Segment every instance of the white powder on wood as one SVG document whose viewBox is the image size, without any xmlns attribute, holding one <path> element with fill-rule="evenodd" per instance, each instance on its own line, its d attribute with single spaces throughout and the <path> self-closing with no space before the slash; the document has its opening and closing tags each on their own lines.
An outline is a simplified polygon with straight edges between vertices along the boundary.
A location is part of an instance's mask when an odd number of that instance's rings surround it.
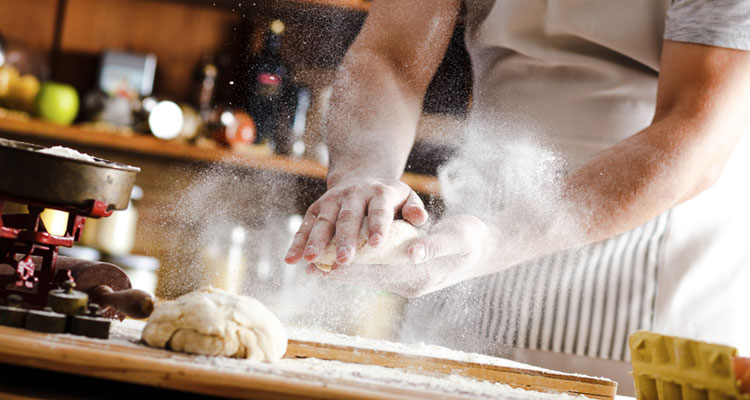
<svg viewBox="0 0 750 400">
<path fill-rule="evenodd" d="M 506 359 L 475 353 L 471 353 L 459 351 L 440 346 L 421 343 L 409 344 L 364 338 L 357 336 L 351 336 L 304 328 L 288 328 L 291 339 L 341 346 L 354 347 L 369 350 L 397 353 L 421 357 L 434 358 L 504 367 L 517 368 L 563 375 L 570 375 Z"/>
<path fill-rule="evenodd" d="M 174 353 L 174 356 L 161 360 L 178 366 L 188 366 L 235 375 L 251 375 L 256 378 L 283 379 L 289 382 L 313 386 L 335 386 L 350 385 L 354 388 L 367 388 L 371 390 L 401 390 L 417 393 L 422 393 L 426 396 L 446 398 L 472 398 L 533 399 L 585 399 L 585 396 L 573 396 L 569 394 L 529 391 L 494 382 L 478 380 L 458 375 L 445 375 L 423 374 L 385 367 L 316 359 L 283 359 L 273 363 L 269 363 L 220 357 L 194 356 Z M 477 354 L 464 353 L 437 346 L 409 345 L 361 338 L 303 329 L 289 329 L 290 338 L 303 341 L 315 341 L 335 345 L 344 345 L 371 350 L 396 351 L 407 354 L 436 357 L 495 365 L 538 370 L 542 369 L 510 361 Z M 114 322 L 109 342 L 131 346 L 139 346 L 140 334 L 145 323 L 141 321 L 127 320 L 121 323 Z"/>
</svg>

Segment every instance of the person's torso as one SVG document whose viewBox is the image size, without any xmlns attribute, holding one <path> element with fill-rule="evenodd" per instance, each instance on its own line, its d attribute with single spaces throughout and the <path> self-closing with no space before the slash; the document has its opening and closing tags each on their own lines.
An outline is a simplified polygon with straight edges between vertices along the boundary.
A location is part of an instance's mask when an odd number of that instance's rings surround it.
<svg viewBox="0 0 750 400">
<path fill-rule="evenodd" d="M 664 21 L 670 0 L 634 0 L 626 2 L 614 0 L 467 0 L 466 43 L 474 73 L 473 117 L 471 122 L 475 130 L 492 129 L 492 125 L 502 123 L 518 131 L 535 132 L 550 145 L 564 152 L 571 151 L 570 158 L 585 158 L 647 126 L 653 115 Z"/>
<path fill-rule="evenodd" d="M 406 333 L 403 338 L 424 340 L 425 328 L 434 333 L 433 341 L 454 347 L 503 354 L 503 347 L 520 347 L 619 360 L 628 360 L 627 336 L 637 329 L 655 329 L 677 335 L 691 309 L 701 313 L 694 324 L 705 324 L 688 332 L 695 337 L 729 341 L 741 337 L 735 334 L 705 334 L 707 314 L 716 307 L 697 304 L 699 297 L 705 297 L 705 288 L 696 288 L 696 284 L 711 279 L 713 263 L 722 263 L 728 274 L 738 273 L 747 264 L 748 250 L 737 251 L 738 234 L 747 233 L 750 214 L 742 208 L 745 199 L 750 210 L 750 192 L 736 190 L 745 177 L 744 147 L 735 151 L 726 173 L 715 187 L 634 230 L 585 248 L 546 256 L 491 276 L 476 279 L 411 303 L 407 321 L 417 333 Z M 508 155 L 492 151 L 515 143 L 539 148 L 540 154 L 558 154 L 566 171 L 576 167 L 595 154 L 647 127 L 653 117 L 664 21 L 671 0 L 466 0 L 466 41 L 474 73 L 474 91 L 472 111 L 459 155 L 445 170 L 461 171 L 463 182 L 442 175 L 446 204 L 460 204 L 463 211 L 473 202 L 478 213 L 504 192 L 515 191 L 513 178 L 487 167 Z M 735 196 L 731 206 L 720 206 L 722 196 Z M 714 228 L 708 236 L 702 231 L 709 226 Z M 734 316 L 739 309 L 724 309 Z M 735 251 L 728 257 L 721 257 L 725 251 Z M 726 303 L 727 292 L 718 300 Z M 432 317 L 438 313 L 442 316 L 439 322 Z M 731 293 L 740 293 L 736 283 Z"/>
</svg>

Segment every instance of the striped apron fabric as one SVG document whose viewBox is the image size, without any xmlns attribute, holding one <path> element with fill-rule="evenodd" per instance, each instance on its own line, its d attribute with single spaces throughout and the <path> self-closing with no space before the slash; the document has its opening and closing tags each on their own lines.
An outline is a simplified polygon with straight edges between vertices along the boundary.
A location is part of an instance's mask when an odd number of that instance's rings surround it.
<svg viewBox="0 0 750 400">
<path fill-rule="evenodd" d="M 509 279 L 496 276 L 483 282 L 488 292 L 483 309 L 487 310 L 479 327 L 481 334 L 514 346 L 619 360 L 626 359 L 626 344 L 629 333 L 642 328 L 648 329 L 652 324 L 660 246 L 668 218 L 665 214 L 649 223 L 610 240 L 593 245 L 583 251 L 558 253 L 508 271 Z M 520 282 L 516 288 L 513 282 Z"/>
<path fill-rule="evenodd" d="M 652 328 L 659 264 L 662 257 L 663 243 L 670 216 L 666 213 L 643 225 L 616 237 L 575 250 L 555 253 L 508 269 L 499 273 L 478 278 L 410 302 L 404 340 L 422 340 L 466 350 L 502 354 L 510 348 L 518 347 L 617 360 L 630 361 L 626 337 L 635 330 Z"/>
<path fill-rule="evenodd" d="M 451 161 L 459 173 L 453 183 L 440 180 L 449 212 L 489 216 L 505 195 L 534 190 L 535 183 L 527 178 L 534 170 L 559 167 L 546 161 L 546 150 L 564 163 L 558 166 L 570 171 L 599 152 L 647 127 L 653 118 L 664 20 L 670 0 L 466 0 L 466 47 L 471 57 L 474 79 L 472 111 L 457 160 Z M 556 253 L 409 302 L 401 340 L 425 341 L 471 351 L 478 351 L 502 356 L 517 348 L 533 349 L 617 360 L 628 360 L 627 337 L 634 330 L 651 327 L 658 318 L 655 313 L 658 272 L 662 270 L 666 235 L 672 215 L 668 212 L 631 231 L 584 248 Z M 507 142 L 531 144 L 532 151 L 497 153 Z M 515 157 L 517 166 L 504 169 L 498 165 Z M 528 159 L 541 156 L 539 164 Z"/>
</svg>

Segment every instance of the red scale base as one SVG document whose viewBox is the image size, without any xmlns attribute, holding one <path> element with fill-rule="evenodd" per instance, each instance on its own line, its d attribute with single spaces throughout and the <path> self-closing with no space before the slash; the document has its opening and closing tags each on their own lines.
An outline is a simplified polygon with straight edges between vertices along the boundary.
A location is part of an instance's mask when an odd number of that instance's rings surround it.
<svg viewBox="0 0 750 400">
<path fill-rule="evenodd" d="M 90 207 L 83 208 L 48 205 L 0 195 L 0 298 L 4 299 L 10 294 L 17 294 L 29 305 L 40 307 L 46 306 L 48 291 L 61 287 L 64 281 L 73 279 L 68 269 L 56 270 L 58 246 L 70 247 L 79 239 L 87 217 L 107 217 L 113 212 L 108 210 L 108 204 L 98 201 L 91 201 Z M 65 234 L 61 236 L 48 233 L 40 214 L 47 208 L 68 212 L 69 216 Z M 7 201 L 27 205 L 29 214 L 1 214 Z M 32 261 L 32 255 L 37 262 Z"/>
</svg>

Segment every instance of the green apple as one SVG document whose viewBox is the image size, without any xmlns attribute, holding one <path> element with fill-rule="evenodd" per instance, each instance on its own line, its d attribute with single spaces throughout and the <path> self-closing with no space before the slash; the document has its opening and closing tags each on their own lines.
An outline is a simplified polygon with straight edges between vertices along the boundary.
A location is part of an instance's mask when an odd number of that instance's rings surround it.
<svg viewBox="0 0 750 400">
<path fill-rule="evenodd" d="M 77 92 L 73 86 L 55 82 L 46 82 L 41 85 L 39 92 L 36 97 L 36 113 L 43 119 L 48 121 L 66 125 L 71 123 L 77 116 L 79 108 L 79 97 Z"/>
</svg>

